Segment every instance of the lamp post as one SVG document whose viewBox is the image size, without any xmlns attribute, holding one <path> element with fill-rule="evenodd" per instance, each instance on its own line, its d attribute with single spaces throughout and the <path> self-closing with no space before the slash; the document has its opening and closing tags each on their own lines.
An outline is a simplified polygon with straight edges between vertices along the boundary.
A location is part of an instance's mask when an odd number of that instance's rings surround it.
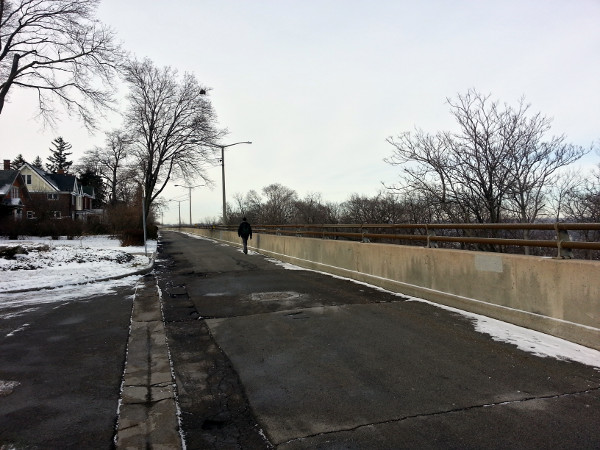
<svg viewBox="0 0 600 450">
<path fill-rule="evenodd" d="M 222 175 L 222 219 L 224 226 L 227 222 L 226 213 L 226 203 L 225 180 L 225 173 L 224 150 L 225 148 L 240 144 L 253 144 L 249 141 L 244 141 L 242 142 L 238 142 L 226 145 L 212 144 L 216 147 L 219 147 L 221 150 Z"/>
<path fill-rule="evenodd" d="M 173 186 L 188 188 L 187 189 L 189 190 L 189 216 L 190 226 L 192 226 L 192 210 L 191 205 L 192 207 L 191 198 L 191 190 L 194 188 L 202 186 L 206 186 L 205 185 L 201 185 L 191 186 L 179 185 L 177 184 Z"/>
</svg>

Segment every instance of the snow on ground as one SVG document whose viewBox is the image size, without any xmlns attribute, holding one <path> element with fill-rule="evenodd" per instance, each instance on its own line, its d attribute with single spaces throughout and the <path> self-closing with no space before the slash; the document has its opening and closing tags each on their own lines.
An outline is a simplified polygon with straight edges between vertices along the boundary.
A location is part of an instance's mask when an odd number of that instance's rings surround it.
<svg viewBox="0 0 600 450">
<path fill-rule="evenodd" d="M 62 286 L 87 283 L 100 279 L 124 275 L 143 269 L 149 265 L 150 257 L 156 248 L 156 241 L 150 241 L 147 246 L 149 255 L 144 255 L 144 247 L 120 247 L 119 240 L 103 236 L 92 236 L 76 240 L 41 238 L 29 238 L 22 240 L 0 240 L 0 293 L 31 288 L 53 288 Z M 7 249 L 21 247 L 19 251 L 11 257 L 6 255 Z"/>
<path fill-rule="evenodd" d="M 20 240 L 8 240 L 0 239 L 0 317 L 8 317 L 12 314 L 22 314 L 26 312 L 23 307 L 35 308 L 39 304 L 50 303 L 79 298 L 85 298 L 113 292 L 116 287 L 134 285 L 140 276 L 134 273 L 150 266 L 152 256 L 156 249 L 156 241 L 148 241 L 146 246 L 147 254 L 144 247 L 121 247 L 119 240 L 103 236 L 90 236 L 75 240 L 42 238 L 33 237 Z M 10 293 L 15 290 L 42 289 L 31 292 Z M 10 250 L 18 246 L 20 249 L 13 257 Z"/>
</svg>

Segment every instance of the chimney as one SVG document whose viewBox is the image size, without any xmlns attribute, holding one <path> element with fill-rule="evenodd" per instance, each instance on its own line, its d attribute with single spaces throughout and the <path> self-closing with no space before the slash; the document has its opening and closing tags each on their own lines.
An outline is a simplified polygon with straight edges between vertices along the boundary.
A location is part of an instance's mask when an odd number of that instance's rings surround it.
<svg viewBox="0 0 600 450">
<path fill-rule="evenodd" d="M 11 161 L 6 159 L 4 161 L 4 169 L 2 170 L 9 170 L 11 169 L 10 165 Z"/>
<path fill-rule="evenodd" d="M 58 169 L 57 173 L 62 175 L 66 173 L 65 172 L 64 169 L 60 168 L 61 169 Z"/>
</svg>

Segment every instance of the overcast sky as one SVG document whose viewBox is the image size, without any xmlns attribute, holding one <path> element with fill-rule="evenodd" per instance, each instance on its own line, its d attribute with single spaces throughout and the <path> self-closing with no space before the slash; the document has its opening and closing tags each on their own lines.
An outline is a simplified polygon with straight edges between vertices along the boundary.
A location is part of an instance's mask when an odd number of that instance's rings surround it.
<svg viewBox="0 0 600 450">
<path fill-rule="evenodd" d="M 114 29 L 126 49 L 140 58 L 149 57 L 159 66 L 169 65 L 182 72 L 193 72 L 201 83 L 212 89 L 209 93 L 221 125 L 230 131 L 223 144 L 251 140 L 253 145 L 237 145 L 225 151 L 227 198 L 232 203 L 234 194 L 279 183 L 297 191 L 301 198 L 310 193 L 321 193 L 324 200 L 341 202 L 354 193 L 373 195 L 385 184 L 397 182 L 398 169 L 382 161 L 393 151 L 385 138 L 419 127 L 430 132 L 455 128 L 445 99 L 472 88 L 514 106 L 523 95 L 533 110 L 553 118 L 553 134 L 566 134 L 569 142 L 586 147 L 600 139 L 600 0 L 407 1 L 359 0 L 174 0 L 170 2 L 143 0 L 103 0 L 98 12 L 100 19 Z M 2 159 L 13 159 L 20 153 L 31 162 L 38 154 L 45 162 L 53 139 L 59 135 L 72 144 L 75 161 L 87 150 L 104 142 L 103 132 L 90 136 L 76 119 L 64 116 L 55 129 L 45 129 L 33 119 L 36 112 L 34 95 L 15 91 L 0 117 Z M 215 189 L 197 188 L 192 191 L 192 221 L 221 216 L 221 166 L 208 171 L 215 184 Z M 172 187 L 164 194 L 166 199 L 180 199 L 182 222 L 189 222 L 188 189 Z M 165 222 L 178 222 L 178 203 L 174 201 L 164 215 Z M 102 124 L 103 131 L 120 127 L 119 116 L 113 116 Z M 583 162 L 589 166 L 600 161 L 598 154 L 592 154 Z"/>
</svg>

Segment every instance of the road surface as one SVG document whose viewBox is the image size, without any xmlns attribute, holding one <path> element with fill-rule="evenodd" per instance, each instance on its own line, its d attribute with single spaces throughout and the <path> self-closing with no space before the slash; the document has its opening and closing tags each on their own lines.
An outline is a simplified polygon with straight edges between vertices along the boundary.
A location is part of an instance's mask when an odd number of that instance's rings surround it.
<svg viewBox="0 0 600 450">
<path fill-rule="evenodd" d="M 600 371 L 579 363 L 539 357 L 475 331 L 471 320 L 459 314 L 353 282 L 305 270 L 289 270 L 256 253 L 243 254 L 240 249 L 172 232 L 163 232 L 160 246 L 161 258 L 158 276 L 163 293 L 163 310 L 178 392 L 182 422 L 188 448 L 364 448 L 600 448 Z"/>
<path fill-rule="evenodd" d="M 2 296 L 0 312 L 0 448 L 5 449 L 68 449 L 96 448 L 107 449 L 112 447 L 132 308 L 133 288 L 119 288 L 113 294 L 52 301 L 52 290 Z M 16 299 L 25 297 L 31 299 L 26 305 L 10 306 Z"/>
</svg>

